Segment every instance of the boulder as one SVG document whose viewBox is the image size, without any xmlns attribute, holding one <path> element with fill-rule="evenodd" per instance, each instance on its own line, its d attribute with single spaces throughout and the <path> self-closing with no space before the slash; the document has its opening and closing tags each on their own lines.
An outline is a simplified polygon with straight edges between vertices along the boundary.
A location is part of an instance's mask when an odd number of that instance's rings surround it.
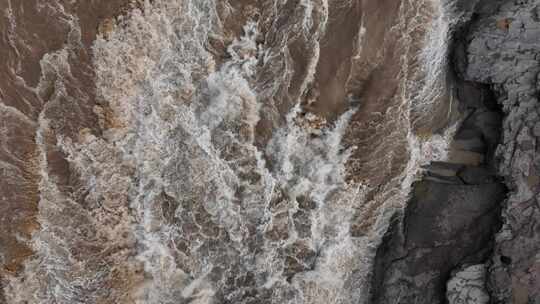
<svg viewBox="0 0 540 304">
<path fill-rule="evenodd" d="M 376 254 L 376 262 L 373 275 L 372 303 L 430 303 L 444 303 L 447 281 L 453 269 L 463 264 L 480 263 L 489 256 L 494 233 L 500 228 L 499 216 L 500 210 L 500 203 L 505 197 L 506 189 L 502 183 L 487 183 L 476 185 L 466 185 L 446 184 L 425 180 L 416 183 L 411 200 L 401 215 L 396 215 Z"/>
</svg>

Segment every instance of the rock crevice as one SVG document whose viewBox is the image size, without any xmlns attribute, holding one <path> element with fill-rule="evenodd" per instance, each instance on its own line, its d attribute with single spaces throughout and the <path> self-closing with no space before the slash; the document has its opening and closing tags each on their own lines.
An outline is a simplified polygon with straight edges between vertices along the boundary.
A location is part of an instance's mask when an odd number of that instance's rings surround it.
<svg viewBox="0 0 540 304">
<path fill-rule="evenodd" d="M 497 147 L 504 138 L 500 135 L 506 131 L 502 118 L 506 113 L 500 102 L 500 93 L 492 83 L 477 80 L 469 75 L 471 36 L 480 17 L 477 11 L 483 9 L 485 3 L 477 2 L 463 6 L 457 0 L 455 6 L 463 16 L 470 16 L 469 20 L 463 19 L 454 32 L 450 53 L 453 94 L 459 102 L 459 110 L 462 120 L 450 147 L 448 160 L 444 162 L 434 162 L 426 167 L 422 179 L 414 184 L 410 200 L 404 210 L 396 214 L 377 252 L 372 278 L 371 303 L 489 303 L 489 298 L 486 281 L 492 271 L 487 271 L 498 244 L 495 235 L 503 226 L 501 215 L 502 206 L 508 192 L 504 174 L 499 173 L 500 164 L 504 159 Z"/>
</svg>

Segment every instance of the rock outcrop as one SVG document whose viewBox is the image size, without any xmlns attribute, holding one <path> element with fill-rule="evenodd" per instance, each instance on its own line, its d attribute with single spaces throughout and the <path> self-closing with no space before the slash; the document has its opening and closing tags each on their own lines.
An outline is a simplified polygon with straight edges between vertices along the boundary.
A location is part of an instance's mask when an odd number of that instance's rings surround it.
<svg viewBox="0 0 540 304">
<path fill-rule="evenodd" d="M 469 284 L 464 284 L 461 269 L 466 269 L 470 266 L 485 263 L 492 254 L 494 234 L 501 228 L 500 215 L 501 203 L 506 197 L 506 187 L 497 175 L 495 153 L 499 141 L 502 117 L 492 93 L 487 86 L 462 80 L 459 76 L 455 81 L 455 94 L 460 103 L 459 107 L 463 118 L 450 147 L 449 159 L 445 162 L 434 162 L 425 168 L 425 173 L 421 181 L 414 183 L 412 197 L 401 214 L 397 214 L 378 251 L 373 276 L 372 303 L 445 303 L 448 283 L 449 301 L 457 303 L 464 296 L 468 299 L 465 303 L 484 303 L 485 282 Z"/>
<path fill-rule="evenodd" d="M 463 263 L 473 264 L 482 262 L 487 256 L 492 235 L 500 225 L 498 224 L 499 204 L 505 193 L 504 187 L 498 183 L 488 183 L 477 185 L 465 185 L 437 182 L 426 180 L 415 184 L 413 197 L 405 211 L 403 225 L 398 221 L 394 222 L 384 246 L 379 248 L 379 264 L 375 266 L 380 270 L 375 276 L 375 280 L 380 282 L 374 292 L 374 303 L 408 303 L 443 303 L 446 282 L 452 269 Z"/>
<path fill-rule="evenodd" d="M 539 182 L 540 158 L 538 142 L 540 135 L 540 124 L 539 120 L 540 106 L 538 102 L 540 64 L 540 4 L 536 1 L 499 1 L 482 1 L 477 8 L 477 14 L 463 40 L 466 66 L 460 71 L 465 79 L 488 85 L 493 88 L 498 102 L 504 112 L 503 133 L 497 153 L 500 163 L 498 168 L 510 191 L 509 196 L 503 207 L 503 227 L 496 237 L 495 251 L 490 261 L 490 266 L 488 271 L 489 285 L 493 303 L 540 303 L 540 209 Z"/>
<path fill-rule="evenodd" d="M 455 75 L 456 96 L 460 103 L 460 110 L 465 119 L 455 136 L 448 163 L 436 163 L 429 166 L 423 180 L 415 184 L 412 199 L 402 214 L 397 214 L 377 254 L 377 262 L 374 269 L 372 295 L 373 303 L 524 303 L 540 303 L 540 176 L 540 161 L 538 141 L 540 131 L 538 95 L 540 86 L 540 39 L 540 4 L 536 1 L 500 1 L 455 2 L 470 20 L 455 31 L 452 60 Z"/>
<path fill-rule="evenodd" d="M 478 265 L 472 265 L 462 269 L 460 269 L 453 274 L 452 278 L 448 281 L 447 288 L 447 298 L 449 304 L 461 304 L 465 303 L 478 304 L 489 304 L 490 298 L 485 286 L 486 272 L 486 267 L 483 263 Z"/>
<path fill-rule="evenodd" d="M 432 165 L 424 180 L 414 184 L 414 193 L 402 217 L 397 216 L 378 251 L 374 277 L 373 303 L 391 303 L 397 299 L 397 303 L 444 303 L 446 283 L 453 269 L 466 265 L 481 263 L 489 256 L 492 244 L 492 236 L 500 226 L 499 218 L 500 210 L 499 206 L 505 195 L 505 187 L 484 167 L 452 164 L 448 163 L 438 163 Z"/>
</svg>

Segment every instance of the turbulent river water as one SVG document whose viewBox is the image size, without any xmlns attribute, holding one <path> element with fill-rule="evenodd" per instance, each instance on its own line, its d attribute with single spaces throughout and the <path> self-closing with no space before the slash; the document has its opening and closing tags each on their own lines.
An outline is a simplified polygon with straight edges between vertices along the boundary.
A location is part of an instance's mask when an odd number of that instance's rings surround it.
<svg viewBox="0 0 540 304">
<path fill-rule="evenodd" d="M 264 0 L 199 0 L 111 1 L 107 3 L 51 0 L 19 1 L 2 1 L 2 45 L 6 74 L 0 95 L 1 135 L 2 212 L 23 208 L 20 215 L 2 221 L 5 228 L 2 278 L 3 302 L 15 303 L 367 303 L 373 256 L 393 211 L 404 206 L 411 185 L 425 163 L 446 158 L 448 143 L 456 122 L 446 72 L 449 37 L 458 16 L 452 15 L 452 8 L 436 0 Z"/>
</svg>

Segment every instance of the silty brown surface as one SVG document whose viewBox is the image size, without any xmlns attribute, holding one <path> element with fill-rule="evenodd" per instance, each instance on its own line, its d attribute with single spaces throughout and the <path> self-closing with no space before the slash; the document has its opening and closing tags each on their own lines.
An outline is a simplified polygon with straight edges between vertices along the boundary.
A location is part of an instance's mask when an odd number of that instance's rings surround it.
<svg viewBox="0 0 540 304">
<path fill-rule="evenodd" d="M 8 1 L 1 2 L 0 41 L 0 111 L 1 139 L 0 160 L 2 169 L 0 173 L 0 251 L 1 262 L 0 276 L 11 275 L 20 271 L 25 259 L 33 254 L 25 242 L 39 226 L 37 216 L 40 193 L 39 187 L 41 171 L 37 141 L 42 140 L 45 146 L 49 175 L 57 181 L 63 191 L 69 192 L 76 188 L 76 177 L 72 176 L 62 154 L 54 148 L 54 135 L 73 135 L 83 128 L 90 128 L 99 133 L 92 110 L 95 99 L 90 47 L 96 35 L 99 23 L 127 8 L 127 1 L 83 1 L 75 3 L 71 1 Z M 71 74 L 61 70 L 54 71 L 55 66 L 46 66 L 44 70 L 40 63 L 44 55 L 53 53 L 64 49 L 68 54 Z M 44 134 L 43 139 L 38 139 L 37 134 L 40 115 L 54 122 L 49 134 Z"/>
</svg>

